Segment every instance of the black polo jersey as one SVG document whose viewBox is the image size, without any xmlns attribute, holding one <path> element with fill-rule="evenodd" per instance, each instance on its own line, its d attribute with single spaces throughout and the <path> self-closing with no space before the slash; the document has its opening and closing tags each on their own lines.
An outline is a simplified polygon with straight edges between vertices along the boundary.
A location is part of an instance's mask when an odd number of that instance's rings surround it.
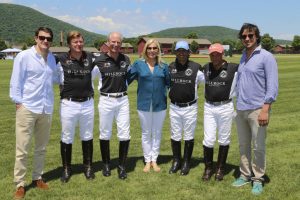
<svg viewBox="0 0 300 200">
<path fill-rule="evenodd" d="M 94 57 L 92 53 L 86 52 L 84 51 L 80 60 L 71 57 L 69 53 L 63 53 L 56 56 L 56 62 L 61 64 L 63 71 L 64 81 L 63 85 L 63 89 L 60 94 L 61 98 L 69 98 L 67 97 L 75 98 L 79 98 L 92 97 L 94 94 L 91 77 L 91 72 L 95 65 L 93 61 Z"/>
<path fill-rule="evenodd" d="M 100 89 L 100 92 L 109 93 L 118 93 L 127 91 L 127 82 L 126 78 L 129 66 L 130 66 L 130 61 L 129 57 L 121 53 L 120 53 L 117 59 L 118 60 L 115 60 L 106 54 L 102 54 L 98 57 L 96 58 L 95 62 L 98 67 L 101 74 L 102 85 Z"/>
<path fill-rule="evenodd" d="M 234 79 L 237 71 L 238 69 L 238 64 L 224 62 L 224 63 L 220 68 L 219 70 L 215 70 L 213 67 L 212 63 L 210 63 L 206 64 L 203 68 L 203 72 L 205 76 L 205 99 L 209 101 L 216 102 L 228 100 L 232 91 L 235 87 L 235 85 L 232 85 Z"/>
<path fill-rule="evenodd" d="M 195 100 L 196 86 L 196 80 L 199 69 L 201 69 L 201 65 L 192 61 L 187 61 L 186 65 L 182 65 L 176 61 L 172 62 L 169 66 L 169 70 L 171 79 L 170 87 L 169 96 L 172 102 L 181 103 L 187 103 L 192 101 Z"/>
</svg>

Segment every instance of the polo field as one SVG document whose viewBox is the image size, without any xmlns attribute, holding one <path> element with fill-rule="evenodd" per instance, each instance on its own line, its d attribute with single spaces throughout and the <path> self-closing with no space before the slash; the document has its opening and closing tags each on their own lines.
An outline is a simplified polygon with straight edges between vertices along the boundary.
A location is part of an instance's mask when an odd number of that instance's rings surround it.
<svg viewBox="0 0 300 200">
<path fill-rule="evenodd" d="M 55 85 L 55 102 L 50 139 L 47 148 L 43 178 L 49 185 L 50 189 L 46 191 L 33 188 L 30 184 L 31 180 L 33 149 L 34 141 L 32 141 L 28 159 L 26 180 L 28 185 L 25 199 L 70 199 L 74 200 L 91 199 L 114 199 L 129 200 L 136 199 L 140 200 L 171 199 L 215 199 L 282 199 L 289 200 L 299 199 L 300 195 L 300 126 L 299 122 L 300 116 L 300 55 L 275 55 L 278 64 L 279 76 L 279 94 L 277 100 L 272 106 L 270 122 L 268 127 L 266 148 L 267 162 L 264 190 L 262 194 L 258 197 L 251 194 L 251 184 L 238 188 L 231 186 L 232 182 L 239 176 L 239 149 L 235 121 L 232 127 L 231 140 L 224 180 L 219 182 L 215 181 L 213 176 L 209 182 L 203 182 L 201 178 L 204 170 L 202 141 L 203 137 L 203 118 L 204 88 L 203 84 L 198 87 L 198 114 L 197 127 L 195 133 L 195 144 L 192 159 L 190 173 L 186 176 L 180 176 L 179 172 L 175 174 L 168 174 L 172 161 L 169 115 L 165 118 L 162 135 L 160 154 L 158 158 L 158 163 L 161 168 L 159 173 L 152 171 L 148 173 L 143 172 L 144 163 L 141 141 L 141 129 L 136 106 L 136 99 L 137 81 L 133 82 L 128 89 L 128 95 L 130 103 L 130 122 L 131 138 L 126 168 L 129 176 L 126 180 L 119 180 L 117 172 L 119 145 L 116 135 L 116 124 L 113 125 L 113 135 L 111 141 L 111 161 L 112 173 L 110 177 L 102 177 L 102 164 L 99 143 L 99 117 L 98 110 L 99 94 L 97 90 L 98 80 L 94 80 L 95 92 L 95 106 L 93 166 L 96 176 L 95 180 L 87 181 L 83 173 L 82 151 L 78 128 L 76 132 L 73 146 L 72 159 L 72 175 L 69 183 L 62 183 L 60 179 L 62 168 L 60 150 L 60 141 L 61 127 L 59 113 L 59 103 L 60 99 L 58 85 Z M 0 127 L 1 131 L 0 138 L 1 157 L 0 162 L 0 183 L 1 199 L 12 199 L 15 191 L 15 186 L 13 182 L 13 174 L 15 154 L 15 104 L 9 99 L 9 85 L 13 62 L 12 60 L 0 60 L 0 106 Z M 209 61 L 209 56 L 191 56 L 190 59 L 203 65 Z M 240 55 L 236 55 L 224 59 L 230 62 L 239 63 Z M 214 153 L 214 164 L 217 162 L 218 146 L 216 142 Z M 162 57 L 168 63 L 174 61 L 174 56 Z M 132 62 L 137 59 L 139 55 L 129 55 Z"/>
</svg>

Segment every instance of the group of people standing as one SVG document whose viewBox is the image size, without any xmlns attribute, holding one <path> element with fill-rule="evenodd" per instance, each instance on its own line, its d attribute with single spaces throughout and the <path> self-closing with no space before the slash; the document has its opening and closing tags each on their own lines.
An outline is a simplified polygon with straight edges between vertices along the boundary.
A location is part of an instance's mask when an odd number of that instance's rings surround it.
<svg viewBox="0 0 300 200">
<path fill-rule="evenodd" d="M 224 47 L 218 43 L 212 44 L 209 49 L 210 62 L 203 67 L 189 59 L 190 53 L 189 44 L 183 40 L 176 43 L 175 50 L 176 60 L 168 65 L 162 61 L 160 45 L 154 38 L 147 41 L 142 52 L 142 58 L 131 64 L 129 57 L 120 52 L 123 36 L 117 32 L 109 33 L 107 40 L 108 52 L 96 56 L 83 50 L 84 39 L 80 32 L 74 31 L 68 33 L 67 40 L 69 52 L 54 56 L 49 50 L 53 37 L 51 29 L 42 26 L 35 33 L 35 44 L 32 48 L 19 53 L 15 60 L 10 85 L 10 97 L 16 104 L 16 156 L 14 172 L 14 180 L 16 187 L 15 198 L 23 198 L 25 194 L 25 177 L 27 166 L 27 158 L 31 137 L 35 138 L 34 162 L 32 177 L 33 185 L 41 189 L 49 188 L 42 178 L 46 146 L 49 139 L 54 100 L 53 83 L 60 84 L 60 104 L 61 134 L 60 147 L 63 170 L 61 180 L 64 184 L 69 181 L 72 173 L 71 165 L 72 151 L 75 129 L 78 124 L 82 146 L 84 173 L 87 180 L 95 179 L 93 166 L 94 91 L 93 80 L 98 78 L 100 95 L 98 107 L 99 115 L 100 149 L 103 163 L 102 174 L 106 177 L 111 175 L 110 156 L 110 141 L 112 134 L 112 122 L 116 120 L 119 151 L 118 177 L 123 180 L 127 178 L 126 162 L 130 141 L 130 127 L 129 104 L 127 93 L 127 86 L 137 80 L 137 110 L 141 127 L 142 146 L 145 164 L 143 170 L 146 174 L 152 167 L 155 172 L 161 171 L 156 161 L 159 154 L 162 131 L 167 108 L 167 93 L 170 99 L 169 113 L 171 128 L 171 144 L 173 160 L 168 173 L 173 174 L 180 170 L 180 175 L 187 175 L 190 170 L 190 165 L 194 144 L 194 134 L 197 122 L 198 104 L 198 95 L 197 88 L 200 83 L 205 84 L 204 125 L 203 151 L 205 168 L 202 177 L 202 181 L 209 181 L 214 173 L 216 181 L 223 180 L 230 141 L 231 125 L 235 115 L 233 97 L 237 96 L 237 113 L 236 117 L 240 152 L 240 176 L 232 185 L 238 187 L 253 181 L 252 193 L 259 194 L 263 191 L 262 185 L 266 167 L 265 152 L 266 126 L 268 125 L 270 108 L 278 93 L 278 72 L 275 57 L 260 47 L 260 34 L 257 26 L 249 23 L 242 25 L 239 36 L 245 48 L 239 65 L 227 62 L 224 58 Z M 219 151 L 215 172 L 213 166 L 214 145 L 218 135 Z M 183 157 L 181 151 L 181 139 L 185 140 Z M 253 147 L 253 155 L 251 160 L 251 143 Z"/>
</svg>

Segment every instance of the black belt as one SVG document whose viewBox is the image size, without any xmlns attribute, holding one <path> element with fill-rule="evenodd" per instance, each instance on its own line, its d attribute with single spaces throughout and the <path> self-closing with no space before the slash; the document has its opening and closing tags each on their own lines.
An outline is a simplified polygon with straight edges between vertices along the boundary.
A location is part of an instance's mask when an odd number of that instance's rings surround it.
<svg viewBox="0 0 300 200">
<path fill-rule="evenodd" d="M 215 102 L 206 100 L 207 103 L 215 106 L 223 105 L 228 103 L 232 101 L 232 99 L 229 99 L 227 100 Z"/>
<path fill-rule="evenodd" d="M 103 93 L 102 92 L 100 93 L 103 97 L 104 96 L 115 98 L 119 98 L 127 95 L 127 92 L 122 92 L 124 93 L 117 94 Z"/>
<path fill-rule="evenodd" d="M 179 103 L 173 102 L 171 99 L 171 103 L 179 107 L 185 107 L 190 106 L 197 102 L 197 99 L 194 100 L 190 102 L 184 103 Z"/>
<path fill-rule="evenodd" d="M 66 97 L 62 98 L 70 101 L 79 102 L 84 102 L 89 100 L 93 98 L 94 97 Z"/>
</svg>

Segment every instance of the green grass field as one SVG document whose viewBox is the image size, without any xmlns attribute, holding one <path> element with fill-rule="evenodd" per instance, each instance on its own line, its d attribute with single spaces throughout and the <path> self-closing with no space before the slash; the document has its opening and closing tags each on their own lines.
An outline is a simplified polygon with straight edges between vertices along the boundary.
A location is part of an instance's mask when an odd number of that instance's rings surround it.
<svg viewBox="0 0 300 200">
<path fill-rule="evenodd" d="M 238 174 L 239 156 L 235 123 L 232 128 L 232 140 L 228 158 L 228 166 L 224 182 L 211 181 L 207 183 L 200 181 L 204 169 L 202 148 L 203 130 L 203 85 L 199 89 L 199 106 L 198 123 L 195 135 L 195 144 L 192 162 L 192 167 L 189 176 L 169 175 L 168 171 L 171 164 L 171 155 L 169 123 L 169 119 L 167 114 L 163 131 L 160 156 L 158 162 L 162 170 L 159 174 L 153 172 L 146 174 L 142 172 L 143 166 L 140 125 L 136 109 L 136 83 L 132 84 L 128 89 L 131 111 L 131 140 L 127 165 L 128 179 L 122 181 L 118 179 L 116 167 L 118 160 L 118 145 L 115 125 L 111 144 L 112 172 L 112 177 L 103 177 L 101 171 L 98 125 L 98 94 L 96 90 L 95 105 L 96 112 L 94 134 L 94 166 L 96 173 L 96 179 L 87 182 L 82 172 L 82 162 L 81 143 L 77 132 L 73 148 L 73 157 L 72 161 L 73 175 L 69 183 L 63 185 L 60 180 L 61 168 L 61 162 L 59 146 L 60 136 L 59 101 L 58 88 L 55 88 L 56 92 L 55 109 L 53 116 L 53 122 L 44 171 L 44 177 L 50 186 L 49 192 L 31 188 L 27 191 L 25 199 L 128 199 L 177 199 L 279 199 L 300 199 L 300 136 L 299 132 L 300 128 L 299 122 L 300 116 L 300 55 L 281 55 L 276 57 L 279 67 L 279 95 L 277 101 L 272 107 L 272 114 L 267 137 L 267 176 L 264 191 L 258 198 L 251 194 L 251 186 L 247 185 L 241 188 L 235 188 L 230 185 Z M 0 127 L 1 131 L 0 138 L 0 150 L 1 154 L 0 165 L 0 189 L 1 199 L 12 199 L 15 189 L 13 182 L 13 172 L 15 152 L 15 105 L 9 100 L 9 84 L 12 67 L 12 61 L 7 61 L 0 60 Z M 32 150 L 28 160 L 28 172 L 26 178 L 27 182 L 31 183 Z M 191 59 L 203 65 L 208 62 L 208 58 L 200 58 L 192 57 Z M 227 59 L 232 62 L 239 62 L 239 55 Z M 164 60 L 170 62 L 175 58 L 169 57 Z M 216 160 L 217 152 L 216 148 L 214 160 Z"/>
</svg>

